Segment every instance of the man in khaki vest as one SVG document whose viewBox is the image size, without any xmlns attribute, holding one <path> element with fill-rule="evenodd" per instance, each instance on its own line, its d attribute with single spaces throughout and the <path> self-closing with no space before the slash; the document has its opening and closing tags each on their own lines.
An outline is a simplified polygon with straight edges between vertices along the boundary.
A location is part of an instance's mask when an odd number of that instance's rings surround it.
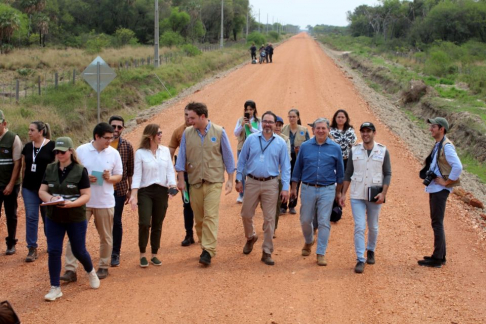
<svg viewBox="0 0 486 324">
<path fill-rule="evenodd" d="M 443 224 L 447 199 L 454 186 L 460 185 L 459 178 L 463 168 L 461 162 L 451 141 L 445 136 L 449 129 L 449 124 L 445 118 L 439 117 L 427 120 L 430 125 L 429 129 L 436 142 L 432 151 L 426 161 L 426 166 L 421 174 L 426 186 L 425 190 L 429 195 L 429 200 L 432 225 L 434 233 L 434 253 L 430 256 L 425 256 L 423 260 L 419 260 L 418 265 L 439 268 L 446 263 L 446 246 L 444 226 Z"/>
<path fill-rule="evenodd" d="M 216 252 L 220 197 L 224 178 L 224 169 L 229 176 L 225 186 L 226 195 L 232 192 L 235 166 L 232 150 L 225 130 L 220 126 L 213 124 L 208 118 L 208 110 L 205 104 L 192 102 L 185 107 L 188 112 L 188 119 L 193 126 L 186 129 L 181 140 L 176 167 L 178 174 L 178 190 L 185 191 L 184 172 L 187 172 L 190 188 L 190 202 L 194 214 L 196 232 L 203 250 L 199 262 L 207 267 L 211 262 L 211 258 L 215 256 Z"/>
<path fill-rule="evenodd" d="M 389 153 L 385 146 L 374 141 L 376 130 L 375 126 L 371 122 L 366 122 L 361 125 L 360 130 L 361 137 L 363 142 L 353 146 L 350 153 L 344 178 L 343 190 L 340 201 L 341 206 L 344 207 L 346 197 L 346 193 L 352 182 L 350 193 L 352 211 L 355 225 L 354 228 L 354 236 L 355 250 L 357 257 L 357 263 L 354 269 L 356 273 L 363 273 L 365 264 L 375 264 L 375 251 L 377 243 L 379 214 L 382 205 L 385 201 L 386 196 L 391 179 L 391 166 Z M 365 246 L 365 231 L 368 223 L 368 241 L 366 247 L 368 257 L 364 258 Z M 370 189 L 381 188 L 381 192 L 370 196 Z"/>
</svg>

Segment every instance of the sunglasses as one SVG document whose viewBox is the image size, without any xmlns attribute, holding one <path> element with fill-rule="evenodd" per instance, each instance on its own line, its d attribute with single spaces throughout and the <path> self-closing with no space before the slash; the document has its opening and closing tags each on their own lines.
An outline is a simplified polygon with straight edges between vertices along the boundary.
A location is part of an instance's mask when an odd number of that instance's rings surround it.
<svg viewBox="0 0 486 324">
<path fill-rule="evenodd" d="M 125 127 L 124 126 L 118 125 L 111 125 L 114 129 L 121 130 Z"/>
<path fill-rule="evenodd" d="M 10 323 L 19 324 L 21 323 L 19 318 L 15 311 L 13 309 L 12 305 L 6 300 L 1 302 L 0 303 L 0 307 L 4 307 L 5 308 L 11 312 L 12 313 L 7 315 L 11 315 L 11 319 L 14 320 Z M 4 313 L 3 311 L 2 313 Z"/>
<path fill-rule="evenodd" d="M 55 150 L 54 153 L 56 156 L 58 154 L 62 155 L 66 154 L 67 151 L 65 151 Z"/>
<path fill-rule="evenodd" d="M 156 135 L 161 136 L 162 135 L 162 131 L 160 131 L 156 133 L 158 134 Z"/>
</svg>

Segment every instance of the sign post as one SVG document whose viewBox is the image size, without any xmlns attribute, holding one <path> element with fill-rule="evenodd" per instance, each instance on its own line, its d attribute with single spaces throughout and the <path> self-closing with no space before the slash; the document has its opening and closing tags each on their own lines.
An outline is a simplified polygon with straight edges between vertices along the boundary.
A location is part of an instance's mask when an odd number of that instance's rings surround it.
<svg viewBox="0 0 486 324">
<path fill-rule="evenodd" d="M 108 64 L 99 56 L 82 72 L 83 79 L 97 92 L 97 120 L 99 124 L 101 118 L 100 114 L 100 95 L 106 86 L 117 76 L 114 70 L 110 68 Z"/>
</svg>

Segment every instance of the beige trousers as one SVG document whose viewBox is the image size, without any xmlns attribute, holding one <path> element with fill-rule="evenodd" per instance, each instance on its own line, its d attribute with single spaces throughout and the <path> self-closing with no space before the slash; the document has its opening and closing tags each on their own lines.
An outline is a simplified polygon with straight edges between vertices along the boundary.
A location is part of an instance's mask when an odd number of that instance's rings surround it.
<svg viewBox="0 0 486 324">
<path fill-rule="evenodd" d="M 100 238 L 100 253 L 99 268 L 107 269 L 110 265 L 112 249 L 113 249 L 113 230 L 114 208 L 90 208 L 86 207 L 86 217 L 89 223 L 91 216 L 94 216 L 94 222 Z M 65 269 L 76 272 L 78 264 L 77 260 L 74 256 L 71 249 L 70 241 L 68 240 L 66 248 L 65 262 Z"/>
<path fill-rule="evenodd" d="M 248 177 L 245 186 L 245 193 L 241 213 L 246 238 L 250 239 L 256 234 L 253 222 L 253 218 L 255 214 L 255 210 L 260 202 L 262 207 L 264 219 L 263 227 L 264 233 L 264 240 L 262 246 L 263 252 L 271 254 L 273 251 L 273 239 L 275 224 L 277 203 L 279 192 L 279 182 L 277 178 L 267 181 L 259 181 Z"/>
<path fill-rule="evenodd" d="M 216 254 L 217 236 L 219 221 L 219 209 L 222 186 L 222 183 L 206 183 L 200 184 L 190 185 L 190 201 L 192 210 L 193 210 L 195 222 L 195 228 L 201 247 L 209 253 L 213 258 Z"/>
</svg>

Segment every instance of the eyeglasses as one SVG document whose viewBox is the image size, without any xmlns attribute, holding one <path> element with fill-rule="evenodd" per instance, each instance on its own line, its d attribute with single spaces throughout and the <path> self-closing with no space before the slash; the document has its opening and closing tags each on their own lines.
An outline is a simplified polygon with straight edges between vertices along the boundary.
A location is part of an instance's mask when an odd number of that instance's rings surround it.
<svg viewBox="0 0 486 324">
<path fill-rule="evenodd" d="M 60 155 L 64 155 L 67 151 L 65 151 L 55 150 L 54 153 L 55 155 L 60 154 Z"/>
<path fill-rule="evenodd" d="M 19 324 L 21 323 L 19 318 L 12 306 L 7 300 L 0 302 L 0 307 L 4 307 L 11 312 L 13 322 L 10 323 Z M 6 315 L 7 315 L 3 311 L 2 313 Z M 11 314 L 7 314 L 9 315 Z"/>
<path fill-rule="evenodd" d="M 103 136 L 102 138 L 107 141 L 111 141 L 109 142 L 113 141 L 114 137 L 107 137 Z"/>
<path fill-rule="evenodd" d="M 111 125 L 114 129 L 121 130 L 125 127 L 124 126 L 118 125 Z"/>
<path fill-rule="evenodd" d="M 296 116 L 288 116 L 288 118 L 299 118 Z"/>
<path fill-rule="evenodd" d="M 161 136 L 162 135 L 162 131 L 160 131 L 156 133 L 158 134 L 156 135 Z"/>
<path fill-rule="evenodd" d="M 262 123 L 267 124 L 273 124 L 276 122 L 272 121 L 269 121 L 263 120 Z"/>
</svg>

